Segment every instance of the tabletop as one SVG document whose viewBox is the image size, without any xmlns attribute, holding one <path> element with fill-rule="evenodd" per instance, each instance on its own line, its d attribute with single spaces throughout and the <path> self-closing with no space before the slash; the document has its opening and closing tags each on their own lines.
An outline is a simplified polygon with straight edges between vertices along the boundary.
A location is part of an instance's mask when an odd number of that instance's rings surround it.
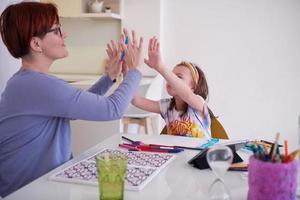
<svg viewBox="0 0 300 200">
<path fill-rule="evenodd" d="M 176 158 L 146 185 L 142 190 L 138 191 L 125 190 L 124 198 L 132 200 L 149 199 L 169 200 L 178 199 L 208 199 L 208 191 L 210 184 L 214 181 L 215 177 L 211 170 L 199 170 L 186 163 L 199 152 L 194 150 L 184 150 L 183 152 L 176 154 Z M 108 148 L 118 148 L 118 144 L 122 143 L 121 134 L 115 134 L 66 163 L 41 177 L 8 196 L 4 199 L 11 200 L 22 199 L 41 200 L 39 199 L 49 200 L 81 200 L 98 199 L 99 194 L 97 186 L 69 183 L 57 182 L 49 179 L 50 176 L 58 171 L 79 161 L 93 154 L 101 149 Z M 170 145 L 192 146 L 199 145 L 199 139 L 178 136 L 156 135 L 130 134 L 125 136 L 135 140 L 139 140 L 148 143 L 154 143 Z M 224 177 L 224 181 L 230 190 L 231 195 L 231 199 L 247 199 L 248 183 L 247 176 L 244 172 L 228 171 Z M 241 157 L 248 156 L 242 153 L 239 153 Z"/>
</svg>

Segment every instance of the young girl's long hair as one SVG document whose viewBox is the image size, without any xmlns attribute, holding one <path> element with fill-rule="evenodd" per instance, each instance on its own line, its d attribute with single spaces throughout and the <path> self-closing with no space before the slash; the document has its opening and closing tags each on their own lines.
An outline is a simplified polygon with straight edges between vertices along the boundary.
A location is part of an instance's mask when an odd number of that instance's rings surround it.
<svg viewBox="0 0 300 200">
<path fill-rule="evenodd" d="M 175 67 L 180 66 L 184 66 L 189 68 L 189 64 L 190 65 L 196 69 L 198 74 L 198 81 L 196 87 L 194 91 L 195 94 L 199 95 L 205 100 L 208 98 L 209 90 L 206 78 L 203 71 L 201 70 L 199 66 L 198 66 L 194 63 L 182 61 L 183 62 L 178 63 Z M 169 106 L 168 110 L 173 110 L 175 107 L 175 101 L 174 96 L 171 100 L 170 106 Z M 208 108 L 209 114 L 211 118 L 215 118 L 215 116 L 212 111 Z M 187 105 L 184 111 L 181 115 L 182 116 L 184 116 L 186 114 L 187 110 Z"/>
</svg>

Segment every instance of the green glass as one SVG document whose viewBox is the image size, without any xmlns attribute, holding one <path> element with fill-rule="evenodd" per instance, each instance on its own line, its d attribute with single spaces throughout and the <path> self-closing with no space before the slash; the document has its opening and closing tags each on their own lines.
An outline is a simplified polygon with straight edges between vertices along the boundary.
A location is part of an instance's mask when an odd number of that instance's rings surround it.
<svg viewBox="0 0 300 200">
<path fill-rule="evenodd" d="M 125 176 L 127 165 L 127 157 L 123 155 L 111 155 L 107 154 L 107 155 L 96 156 L 97 167 L 98 177 L 99 188 L 100 196 L 100 200 L 123 200 L 124 196 L 124 186 Z"/>
</svg>

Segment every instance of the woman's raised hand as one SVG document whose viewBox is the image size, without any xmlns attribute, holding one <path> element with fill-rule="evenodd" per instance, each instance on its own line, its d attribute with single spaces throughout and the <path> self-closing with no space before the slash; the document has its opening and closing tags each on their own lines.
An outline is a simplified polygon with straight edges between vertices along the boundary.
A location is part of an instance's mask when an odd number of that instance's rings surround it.
<svg viewBox="0 0 300 200">
<path fill-rule="evenodd" d="M 116 79 L 120 74 L 122 70 L 122 61 L 120 61 L 121 52 L 121 48 L 120 44 L 118 44 L 114 41 L 112 39 L 110 44 L 107 44 L 107 48 L 106 50 L 108 57 L 107 66 L 106 66 L 108 74 L 111 79 L 112 80 Z"/>
<path fill-rule="evenodd" d="M 124 53 L 125 54 L 124 59 L 125 63 L 123 64 L 129 68 L 127 69 L 141 69 L 143 62 L 143 47 L 142 49 L 143 42 L 143 38 L 141 37 L 139 38 L 139 42 L 137 42 L 135 31 L 132 31 L 132 39 L 130 38 L 127 30 L 125 29 L 123 30 L 124 34 L 122 37 L 121 44 L 122 50 Z M 128 44 L 125 44 L 125 37 L 129 38 L 128 39 Z"/>
<path fill-rule="evenodd" d="M 160 52 L 160 45 L 158 39 L 156 37 L 152 37 L 149 41 L 148 46 L 148 59 L 144 59 L 144 62 L 150 67 L 156 70 L 163 66 Z"/>
</svg>

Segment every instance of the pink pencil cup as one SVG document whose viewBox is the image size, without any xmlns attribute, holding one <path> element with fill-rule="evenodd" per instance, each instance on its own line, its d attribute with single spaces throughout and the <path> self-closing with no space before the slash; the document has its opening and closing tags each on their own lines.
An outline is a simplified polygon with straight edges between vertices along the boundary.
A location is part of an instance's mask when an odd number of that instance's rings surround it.
<svg viewBox="0 0 300 200">
<path fill-rule="evenodd" d="M 250 158 L 248 170 L 248 184 L 249 188 L 248 193 L 248 200 L 296 200 L 297 178 L 297 164 L 298 166 L 297 159 L 291 162 L 285 163 L 278 163 L 268 162 L 262 161 L 252 156 Z"/>
</svg>

